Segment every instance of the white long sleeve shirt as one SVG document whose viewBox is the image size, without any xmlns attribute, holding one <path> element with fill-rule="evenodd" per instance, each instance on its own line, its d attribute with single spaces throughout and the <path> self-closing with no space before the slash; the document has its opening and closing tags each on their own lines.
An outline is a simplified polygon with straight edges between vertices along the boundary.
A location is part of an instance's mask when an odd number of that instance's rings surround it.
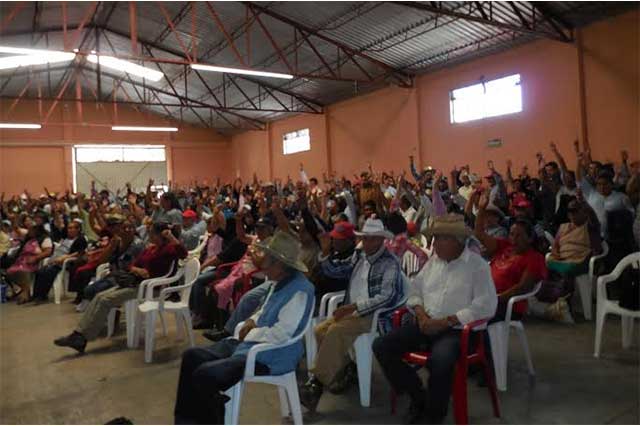
<svg viewBox="0 0 640 426">
<path fill-rule="evenodd" d="M 493 317 L 497 306 L 497 296 L 489 265 L 481 256 L 465 248 L 461 255 L 456 259 L 450 262 L 443 261 L 434 253 L 420 273 L 413 279 L 407 303 L 408 307 L 422 306 L 427 314 L 433 319 L 441 319 L 455 314 L 462 325 L 481 319 Z"/>
<path fill-rule="evenodd" d="M 244 340 L 254 342 L 277 344 L 281 344 L 292 338 L 304 315 L 307 300 L 307 296 L 304 292 L 300 291 L 295 293 L 289 302 L 282 307 L 278 315 L 278 320 L 272 327 L 256 327 L 249 331 Z M 259 318 L 262 313 L 262 307 L 249 318 L 257 323 Z M 266 298 L 262 305 L 266 305 L 274 290 L 276 284 L 274 281 Z"/>
</svg>

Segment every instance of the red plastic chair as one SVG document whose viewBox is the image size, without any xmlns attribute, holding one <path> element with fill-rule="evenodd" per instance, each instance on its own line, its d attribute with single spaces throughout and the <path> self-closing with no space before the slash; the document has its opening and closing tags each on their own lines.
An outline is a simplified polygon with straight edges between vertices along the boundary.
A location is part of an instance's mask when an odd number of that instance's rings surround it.
<svg viewBox="0 0 640 426">
<path fill-rule="evenodd" d="M 482 364 L 493 406 L 494 415 L 499 418 L 500 414 L 499 404 L 494 376 L 487 361 L 484 343 L 484 334 L 486 330 L 478 330 L 474 335 L 476 342 L 475 353 L 469 354 L 469 338 L 473 329 L 478 326 L 487 323 L 488 319 L 483 319 L 468 324 L 463 328 L 461 336 L 460 355 L 457 362 L 455 370 L 452 396 L 453 400 L 454 416 L 456 424 L 463 425 L 468 424 L 467 379 L 468 366 L 476 364 Z M 424 367 L 430 356 L 430 352 L 408 352 L 403 356 L 404 361 L 417 367 Z M 408 308 L 403 308 L 396 311 L 392 318 L 393 328 L 401 327 L 401 321 L 404 314 L 408 313 Z M 397 398 L 396 392 L 392 390 L 391 395 L 391 412 L 395 415 Z"/>
</svg>

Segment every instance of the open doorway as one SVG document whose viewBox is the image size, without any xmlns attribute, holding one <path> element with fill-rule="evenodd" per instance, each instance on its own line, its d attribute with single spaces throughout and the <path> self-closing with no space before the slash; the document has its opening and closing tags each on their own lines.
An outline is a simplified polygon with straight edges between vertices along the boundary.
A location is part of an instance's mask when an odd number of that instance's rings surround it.
<svg viewBox="0 0 640 426">
<path fill-rule="evenodd" d="M 73 150 L 73 176 L 74 192 L 91 193 L 91 181 L 95 182 L 96 190 L 107 189 L 115 194 L 119 188 L 122 193 L 126 192 L 126 184 L 130 183 L 133 191 L 138 192 L 145 191 L 149 179 L 153 179 L 155 183 L 153 188 L 159 192 L 167 191 L 167 170 L 166 151 L 164 145 L 74 145 Z"/>
</svg>

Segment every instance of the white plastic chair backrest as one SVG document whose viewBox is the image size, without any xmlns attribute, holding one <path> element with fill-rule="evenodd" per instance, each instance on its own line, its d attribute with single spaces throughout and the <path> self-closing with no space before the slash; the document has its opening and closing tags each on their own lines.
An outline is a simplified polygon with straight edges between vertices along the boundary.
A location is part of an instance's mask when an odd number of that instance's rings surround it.
<svg viewBox="0 0 640 426">
<path fill-rule="evenodd" d="M 98 266 L 96 270 L 96 280 L 103 278 L 108 274 L 110 266 L 109 263 L 103 263 Z"/>
<path fill-rule="evenodd" d="M 247 355 L 247 359 L 245 369 L 245 378 L 254 377 L 255 365 L 255 360 L 258 353 L 263 351 L 275 349 L 288 346 L 301 340 L 311 325 L 313 318 L 313 311 L 315 304 L 315 298 L 313 295 L 311 299 L 310 311 L 304 327 L 296 334 L 282 344 L 275 344 L 263 343 L 255 345 L 250 349 Z M 238 330 L 237 326 L 235 330 Z"/>
<path fill-rule="evenodd" d="M 510 321 L 513 307 L 514 304 L 520 301 L 526 300 L 538 293 L 542 286 L 543 281 L 538 281 L 530 292 L 513 296 L 509 299 L 506 313 L 505 317 L 505 321 Z"/>
<path fill-rule="evenodd" d="M 416 273 L 419 272 L 420 266 L 419 260 L 417 256 L 413 253 L 409 251 L 406 251 L 403 256 L 402 263 L 402 272 L 408 276 L 411 276 Z"/>
<path fill-rule="evenodd" d="M 180 293 L 180 297 L 181 301 L 188 301 L 192 288 L 193 284 L 197 279 L 199 274 L 200 264 L 199 260 L 195 258 L 190 258 L 184 266 L 184 283 L 182 291 Z"/>
<path fill-rule="evenodd" d="M 548 231 L 544 231 L 544 234 L 547 241 L 549 242 L 550 246 L 553 246 L 553 244 L 555 240 L 554 236 L 549 232 Z"/>
<path fill-rule="evenodd" d="M 621 259 L 612 272 L 606 275 L 598 277 L 597 284 L 597 299 L 607 300 L 605 285 L 619 278 L 622 273 L 626 268 L 631 267 L 635 269 L 640 269 L 640 251 L 629 254 Z"/>
</svg>

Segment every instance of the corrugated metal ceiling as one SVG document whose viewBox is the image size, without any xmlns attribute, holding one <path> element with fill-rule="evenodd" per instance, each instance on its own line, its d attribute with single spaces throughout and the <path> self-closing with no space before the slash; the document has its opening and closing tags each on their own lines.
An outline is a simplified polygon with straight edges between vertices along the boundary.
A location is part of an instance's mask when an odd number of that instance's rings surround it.
<svg viewBox="0 0 640 426">
<path fill-rule="evenodd" d="M 517 2 L 516 11 L 512 2 L 418 2 L 411 7 L 391 2 L 265 2 L 257 4 L 255 16 L 242 2 L 210 2 L 211 9 L 216 13 L 246 66 L 276 72 L 289 72 L 289 66 L 302 77 L 287 81 L 259 77 L 253 80 L 267 84 L 271 89 L 280 88 L 325 105 L 389 84 L 402 73 L 416 75 L 512 47 L 539 38 L 541 33 L 554 34 L 554 26 L 542 16 L 541 10 L 556 19 L 555 24 L 576 27 L 638 5 L 621 2 L 597 2 L 535 2 Z M 199 76 L 184 65 L 146 62 L 145 66 L 164 71 L 166 78 L 154 83 L 134 77 L 123 82 L 117 72 L 101 72 L 100 97 L 110 100 L 114 87 L 121 87 L 115 94 L 120 101 L 137 100 L 136 89 L 148 103 L 178 105 L 181 101 L 219 107 L 213 111 L 203 108 L 151 105 L 144 107 L 161 115 L 171 115 L 192 123 L 230 130 L 252 127 L 251 120 L 268 121 L 292 114 L 272 111 L 249 111 L 254 105 L 266 110 L 283 110 L 283 105 L 295 111 L 308 108 L 304 102 L 277 91 L 267 90 L 242 77 L 223 78 L 222 74 L 201 72 Z M 190 50 L 195 44 L 198 62 L 237 67 L 242 65 L 204 2 L 196 2 L 193 12 L 188 2 L 137 2 L 137 38 L 149 46 L 141 52 L 145 56 L 184 61 L 183 45 Z M 64 45 L 62 2 L 27 2 L 4 29 L 2 45 L 62 49 Z M 82 50 L 94 49 L 105 54 L 131 55 L 129 2 L 99 2 L 96 10 L 78 38 Z M 69 72 L 53 64 L 54 72 L 46 73 L 46 67 L 31 67 L 31 78 L 34 82 L 26 92 L 26 96 L 33 96 L 38 86 L 52 98 Z M 28 70 L 0 70 L 2 96 L 18 96 L 29 79 Z M 90 10 L 91 2 L 66 2 L 67 27 L 75 29 Z M 96 66 L 77 58 L 74 64 L 82 68 L 81 81 L 88 93 L 97 92 Z M 308 44 L 291 23 L 284 22 L 279 16 L 303 26 L 304 33 L 313 31 L 332 40 L 328 42 L 310 34 Z M 534 31 L 519 31 L 478 21 L 487 15 L 494 23 L 524 27 L 523 18 Z M 356 61 L 349 59 L 340 45 L 371 58 L 355 57 Z M 9 14 L 14 5 L 4 1 L 0 6 L 3 17 Z M 177 32 L 172 32 L 162 11 L 163 7 L 172 20 Z M 442 7 L 453 14 L 436 13 L 428 7 Z M 224 111 L 218 101 L 238 110 Z M 331 79 L 308 78 L 310 74 L 323 75 Z M 390 73 L 373 60 L 395 71 Z M 367 83 L 366 74 L 377 78 Z M 282 50 L 283 60 L 273 44 Z M 456 13 L 472 17 L 467 20 Z"/>
</svg>

